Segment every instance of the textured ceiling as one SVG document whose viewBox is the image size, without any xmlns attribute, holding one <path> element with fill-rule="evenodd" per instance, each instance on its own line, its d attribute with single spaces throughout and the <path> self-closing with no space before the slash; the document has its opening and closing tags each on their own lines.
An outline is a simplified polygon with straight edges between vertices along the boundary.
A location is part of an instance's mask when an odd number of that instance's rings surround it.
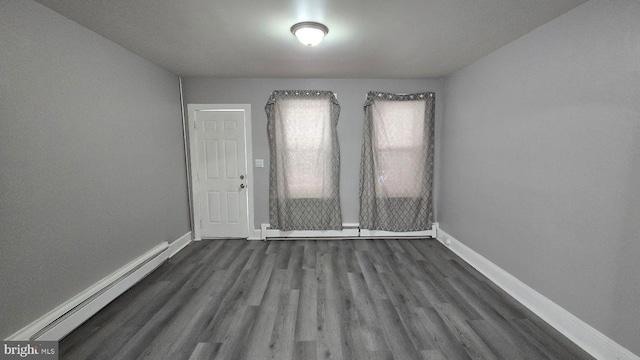
<svg viewBox="0 0 640 360">
<path fill-rule="evenodd" d="M 445 76 L 475 61 L 575 7 L 585 0 L 268 0 L 36 0 L 42 4 L 180 76 L 237 77 L 364 78 L 420 78 Z M 301 21 L 319 21 L 331 29 L 324 41 L 318 47 L 303 47 L 289 31 L 291 25 Z"/>
</svg>

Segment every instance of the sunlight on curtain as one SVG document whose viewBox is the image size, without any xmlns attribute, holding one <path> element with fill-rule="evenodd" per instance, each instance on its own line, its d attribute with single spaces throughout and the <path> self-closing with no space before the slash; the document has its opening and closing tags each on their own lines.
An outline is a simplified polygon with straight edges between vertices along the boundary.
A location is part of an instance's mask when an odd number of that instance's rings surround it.
<svg viewBox="0 0 640 360">
<path fill-rule="evenodd" d="M 414 166 L 424 157 L 423 144 L 425 101 L 398 102 L 382 101 L 372 106 L 372 120 L 373 148 L 377 150 L 377 180 L 375 184 L 377 194 L 383 194 L 389 197 L 416 197 L 420 195 L 420 188 L 412 185 L 417 179 L 425 176 L 423 166 Z"/>
<path fill-rule="evenodd" d="M 339 148 L 337 140 L 337 124 L 340 108 L 334 93 L 327 91 L 274 91 L 265 108 L 268 119 L 268 132 L 270 144 L 270 193 L 269 206 L 271 227 L 282 230 L 333 230 L 342 228 L 342 222 L 339 198 Z"/>
<path fill-rule="evenodd" d="M 284 150 L 284 161 L 278 164 L 280 168 L 279 171 L 286 172 L 286 180 L 285 189 L 291 198 L 328 198 L 331 194 L 331 182 L 332 176 L 331 159 L 332 153 L 330 108 L 332 104 L 326 99 L 295 99 L 283 99 L 276 103 L 275 118 L 281 120 L 276 122 L 276 143 L 281 145 Z"/>
<path fill-rule="evenodd" d="M 365 103 L 365 121 L 361 163 L 360 184 L 360 227 L 364 229 L 394 231 L 417 231 L 430 229 L 433 220 L 432 199 L 434 132 L 434 93 L 424 93 L 403 95 L 375 92 L 370 92 Z"/>
</svg>

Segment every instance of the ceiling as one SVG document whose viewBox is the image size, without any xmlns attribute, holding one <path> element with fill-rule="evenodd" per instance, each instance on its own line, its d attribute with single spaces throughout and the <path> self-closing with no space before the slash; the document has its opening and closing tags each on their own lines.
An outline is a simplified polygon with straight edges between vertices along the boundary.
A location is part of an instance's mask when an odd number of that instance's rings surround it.
<svg viewBox="0 0 640 360">
<path fill-rule="evenodd" d="M 443 77 L 475 61 L 575 7 L 585 0 L 295 0 L 36 0 L 57 12 L 180 76 L 303 78 L 414 78 Z M 301 21 L 317 21 L 329 26 L 329 34 L 318 47 L 305 47 L 288 31 L 293 24 Z"/>
</svg>

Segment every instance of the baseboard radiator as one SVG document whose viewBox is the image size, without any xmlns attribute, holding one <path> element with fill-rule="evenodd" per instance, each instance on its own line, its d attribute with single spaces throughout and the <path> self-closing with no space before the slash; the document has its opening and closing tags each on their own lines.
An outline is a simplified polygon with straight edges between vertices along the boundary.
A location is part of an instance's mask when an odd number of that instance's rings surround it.
<svg viewBox="0 0 640 360">
<path fill-rule="evenodd" d="M 430 230 L 409 232 L 395 232 L 376 230 L 361 229 L 358 223 L 343 223 L 343 230 L 329 230 L 323 231 L 303 230 L 283 231 L 276 229 L 272 229 L 269 224 L 261 224 L 260 236 L 262 240 L 275 240 L 298 239 L 312 238 L 335 239 L 362 238 L 397 238 L 418 237 L 422 238 L 426 237 L 437 238 L 438 223 L 433 223 Z"/>
<path fill-rule="evenodd" d="M 8 341 L 32 341 L 36 340 L 49 341 L 59 341 L 103 308 L 141 280 L 170 258 L 176 254 L 191 242 L 191 231 L 170 244 L 166 241 L 162 242 L 137 258 L 53 309 L 7 338 Z"/>
<path fill-rule="evenodd" d="M 103 296 L 108 299 L 101 301 L 107 303 L 116 298 L 138 281 L 156 268 L 168 258 L 167 254 L 165 249 L 154 254 L 149 258 L 99 290 L 58 318 L 31 336 L 29 340 L 34 340 L 46 338 L 51 339 L 58 339 L 62 337 L 85 321 L 84 316 L 79 318 L 82 320 L 72 320 L 75 316 L 89 308 L 93 307 L 96 302 L 100 301 Z M 63 326 L 67 322 L 73 322 L 73 326 Z M 140 275 L 136 276 L 141 270 L 144 275 Z M 65 328 L 62 332 L 58 328 Z M 134 284 L 127 284 L 127 282 L 131 282 Z M 133 277 L 135 280 L 131 281 Z M 51 334 L 57 334 L 52 336 Z M 115 292 L 112 294 L 108 293 Z"/>
</svg>

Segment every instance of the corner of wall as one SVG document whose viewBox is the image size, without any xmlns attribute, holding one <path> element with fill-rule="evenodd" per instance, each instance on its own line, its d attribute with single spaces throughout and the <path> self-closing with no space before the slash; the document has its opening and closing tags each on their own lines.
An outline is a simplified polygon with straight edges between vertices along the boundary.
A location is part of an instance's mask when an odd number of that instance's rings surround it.
<svg viewBox="0 0 640 360">
<path fill-rule="evenodd" d="M 640 358 L 616 342 L 597 330 L 504 270 L 465 245 L 443 230 L 439 229 L 437 239 L 444 245 L 470 265 L 476 269 L 503 290 L 569 339 L 593 356 L 598 359 L 640 360 Z"/>
</svg>

